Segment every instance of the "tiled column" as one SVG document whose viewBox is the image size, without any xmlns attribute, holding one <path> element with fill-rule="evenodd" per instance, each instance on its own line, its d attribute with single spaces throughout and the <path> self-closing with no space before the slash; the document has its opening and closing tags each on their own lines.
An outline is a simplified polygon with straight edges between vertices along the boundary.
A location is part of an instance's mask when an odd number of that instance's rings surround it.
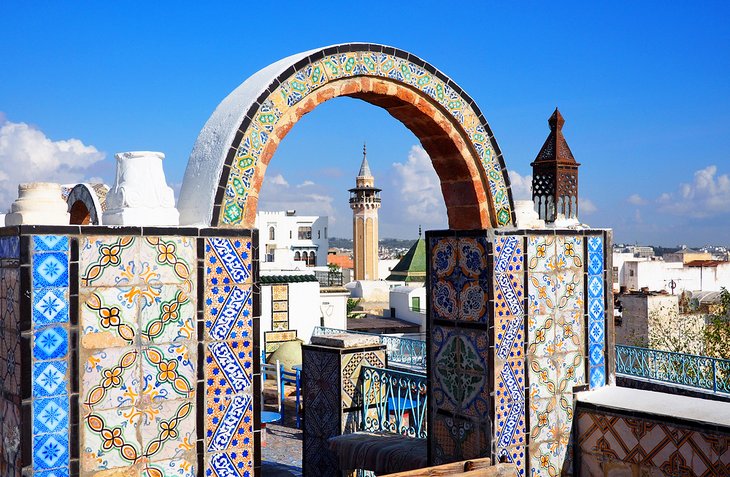
<svg viewBox="0 0 730 477">
<path fill-rule="evenodd" d="M 592 236 L 587 238 L 587 283 L 588 301 L 587 305 L 588 313 L 588 336 L 589 380 L 591 389 L 606 385 L 606 308 L 613 310 L 612 307 L 606 307 L 605 292 L 607 280 L 604 274 L 604 241 L 602 236 Z"/>
<path fill-rule="evenodd" d="M 69 237 L 61 235 L 23 236 L 22 247 L 30 259 L 30 266 L 24 263 L 23 269 L 29 272 L 21 274 L 21 290 L 26 290 L 23 295 L 24 309 L 21 324 L 24 344 L 28 342 L 29 350 L 22 353 L 30 359 L 24 370 L 24 394 L 22 435 L 23 465 L 32 466 L 34 476 L 69 476 L 71 459 L 78 457 L 78 448 L 71 445 L 69 422 L 77 406 L 71 405 L 76 388 L 72 370 L 75 363 L 71 356 L 73 346 L 70 325 L 69 287 L 70 283 Z"/>
<path fill-rule="evenodd" d="M 307 477 L 339 477 L 337 457 L 329 450 L 327 440 L 331 437 L 357 431 L 362 411 L 362 398 L 360 394 L 360 370 L 363 365 L 381 368 L 386 366 L 385 345 L 375 344 L 363 344 L 363 340 L 367 338 L 359 335 L 312 336 L 312 343 L 326 343 L 303 345 L 302 364 L 302 382 L 304 407 L 303 456 L 303 475 Z"/>
<path fill-rule="evenodd" d="M 31 426 L 31 416 L 27 415 L 21 419 L 21 400 L 31 396 L 28 382 L 24 383 L 25 389 L 21 389 L 21 337 L 20 292 L 19 239 L 17 235 L 0 237 L 0 377 L 2 394 L 0 398 L 0 430 L 2 438 L 0 442 L 0 476 L 20 477 L 22 468 L 20 428 Z"/>
<path fill-rule="evenodd" d="M 491 269 L 488 264 L 488 245 L 485 231 L 465 232 L 427 232 L 428 250 L 428 292 L 427 297 L 429 349 L 428 373 L 429 383 L 429 404 L 428 437 L 430 461 L 432 465 L 491 455 L 492 432 L 490 394 L 492 389 L 491 366 L 489 296 L 492 285 Z"/>
<path fill-rule="evenodd" d="M 258 271 L 256 243 L 257 231 L 236 230 L 237 236 L 200 238 L 204 251 L 204 305 L 201 336 L 201 345 L 204 355 L 204 383 L 199 389 L 199 405 L 206 410 L 199 416 L 204 432 L 204 473 L 200 471 L 199 476 L 222 477 L 251 477 L 259 474 L 260 460 L 260 388 L 258 328 Z"/>
</svg>

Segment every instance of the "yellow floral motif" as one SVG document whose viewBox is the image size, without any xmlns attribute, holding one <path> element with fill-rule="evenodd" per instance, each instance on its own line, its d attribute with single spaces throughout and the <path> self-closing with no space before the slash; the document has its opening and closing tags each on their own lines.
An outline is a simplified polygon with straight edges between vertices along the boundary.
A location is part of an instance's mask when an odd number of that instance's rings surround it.
<svg viewBox="0 0 730 477">
<path fill-rule="evenodd" d="M 173 264 L 176 262 L 175 251 L 175 247 L 174 243 L 165 243 L 163 242 L 157 245 L 158 255 L 157 260 L 161 263 L 168 263 Z"/>
<path fill-rule="evenodd" d="M 123 368 L 119 367 L 116 367 L 112 369 L 104 369 L 102 372 L 103 379 L 102 384 L 103 387 L 106 388 L 114 386 L 118 386 L 122 384 L 121 376 Z"/>
<path fill-rule="evenodd" d="M 121 260 L 120 256 L 121 248 L 115 244 L 110 246 L 108 245 L 101 245 L 99 250 L 101 255 L 100 264 L 101 266 L 105 266 L 109 265 L 116 266 L 120 264 Z"/>
<path fill-rule="evenodd" d="M 574 256 L 574 247 L 572 243 L 566 243 L 565 246 L 565 254 L 568 256 Z"/>
<path fill-rule="evenodd" d="M 104 428 L 101 432 L 101 436 L 103 440 L 103 449 L 108 450 L 114 447 L 121 447 L 124 443 L 124 442 L 121 436 L 121 428 L 117 427 L 117 428 L 110 429 Z"/>
<path fill-rule="evenodd" d="M 541 244 L 536 247 L 536 256 L 539 258 L 544 258 L 546 254 L 546 246 L 545 244 Z"/>
<path fill-rule="evenodd" d="M 111 326 L 115 327 L 119 325 L 121 321 L 119 315 L 120 310 L 116 307 L 109 308 L 101 308 L 100 313 L 101 318 L 100 323 L 102 327 L 107 328 Z"/>
<path fill-rule="evenodd" d="M 160 382 L 168 381 L 172 381 L 176 378 L 177 374 L 176 370 L 177 366 L 177 362 L 174 360 L 169 360 L 169 361 L 158 364 L 158 368 L 160 371 L 158 378 Z"/>
</svg>

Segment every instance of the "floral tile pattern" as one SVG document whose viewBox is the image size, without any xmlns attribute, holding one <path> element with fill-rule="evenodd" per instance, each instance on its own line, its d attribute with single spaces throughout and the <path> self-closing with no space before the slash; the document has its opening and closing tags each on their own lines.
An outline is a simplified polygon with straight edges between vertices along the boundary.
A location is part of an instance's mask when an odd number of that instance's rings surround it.
<svg viewBox="0 0 730 477">
<path fill-rule="evenodd" d="M 195 366 L 196 358 L 195 348 L 191 349 L 184 345 L 171 344 L 162 346 L 150 346 L 142 349 L 142 360 L 141 367 L 143 379 L 142 396 L 152 400 L 188 399 L 193 397 L 197 378 Z"/>
<path fill-rule="evenodd" d="M 195 297 L 185 291 L 183 286 L 166 286 L 161 289 L 160 294 L 152 303 L 140 309 L 140 333 L 144 343 L 166 343 L 187 341 L 196 339 L 195 320 L 196 316 Z"/>
<path fill-rule="evenodd" d="M 95 287 L 80 289 L 79 304 L 80 325 L 83 331 L 82 338 L 82 344 L 85 348 L 92 349 L 135 345 L 138 327 L 138 301 L 134 295 L 123 289 L 112 287 Z"/>
<path fill-rule="evenodd" d="M 238 238 L 234 239 L 220 238 L 208 238 L 205 244 L 205 267 L 206 281 L 213 286 L 244 285 L 252 283 L 252 272 L 251 251 L 252 244 L 250 238 Z"/>
<path fill-rule="evenodd" d="M 69 428 L 68 422 L 69 416 L 68 410 L 69 404 L 67 395 L 45 399 L 37 399 L 33 401 L 33 431 L 35 434 L 56 433 L 67 433 Z"/>
<path fill-rule="evenodd" d="M 604 246 L 602 236 L 592 236 L 587 239 L 588 259 L 588 340 L 589 366 L 589 380 L 591 388 L 604 386 L 606 382 L 605 357 L 605 306 L 603 273 L 604 265 Z"/>
<path fill-rule="evenodd" d="M 39 435 L 33 437 L 33 470 L 53 469 L 68 466 L 69 458 L 69 448 L 68 433 L 47 434 Z"/>
<path fill-rule="evenodd" d="M 68 289 L 63 287 L 52 287 L 54 288 L 37 289 L 33 294 L 32 310 L 33 326 L 37 328 L 57 323 L 68 323 L 69 319 L 69 304 Z"/>
<path fill-rule="evenodd" d="M 93 471 L 126 467 L 135 463 L 143 453 L 137 435 L 141 413 L 133 407 L 91 411 L 82 417 L 81 432 L 82 457 L 81 462 L 82 471 Z"/>
</svg>

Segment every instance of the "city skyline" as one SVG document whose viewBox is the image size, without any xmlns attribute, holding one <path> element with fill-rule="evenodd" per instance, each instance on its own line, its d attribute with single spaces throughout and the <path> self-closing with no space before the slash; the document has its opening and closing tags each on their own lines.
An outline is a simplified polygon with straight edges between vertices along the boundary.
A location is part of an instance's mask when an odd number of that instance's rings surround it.
<svg viewBox="0 0 730 477">
<path fill-rule="evenodd" d="M 576 10 L 569 21 L 561 15 L 572 6 L 534 5 L 529 11 L 506 5 L 475 6 L 456 33 L 426 9 L 410 13 L 413 22 L 433 29 L 433 35 L 409 35 L 374 22 L 329 25 L 326 21 L 311 17 L 311 28 L 298 30 L 296 20 L 282 20 L 282 31 L 296 32 L 300 41 L 293 43 L 288 35 L 268 35 L 264 22 L 247 25 L 245 34 L 235 28 L 236 20 L 199 7 L 173 12 L 162 6 L 146 6 L 143 13 L 109 6 L 83 7 L 10 5 L 0 22 L 6 50 L 0 83 L 0 207 L 12 202 L 18 182 L 34 180 L 69 182 L 93 179 L 113 182 L 115 152 L 150 149 L 166 152 L 165 169 L 169 183 L 178 191 L 188 156 L 200 129 L 217 104 L 245 78 L 274 61 L 307 48 L 356 39 L 400 46 L 426 59 L 455 79 L 476 101 L 490 123 L 504 155 L 516 199 L 527 197 L 531 163 L 548 133 L 547 119 L 557 105 L 567 121 L 563 132 L 580 166 L 581 220 L 595 227 L 614 228 L 616 242 L 701 245 L 722 242 L 730 233 L 730 134 L 729 57 L 730 36 L 721 21 L 729 14 L 727 5 L 716 3 L 697 10 L 688 5 L 665 8 L 650 4 Z M 301 120 L 282 143 L 269 166 L 261 196 L 261 210 L 296 208 L 300 213 L 330 215 L 333 236 L 349 236 L 351 225 L 346 189 L 353 187 L 364 140 L 377 186 L 382 188 L 381 237 L 415 238 L 419 224 L 425 229 L 446 228 L 446 216 L 437 178 L 415 136 L 381 109 L 344 97 L 324 104 Z M 342 18 L 355 18 L 358 9 L 339 6 Z M 118 28 L 111 29 L 103 20 L 112 14 Z M 681 24 L 684 35 L 666 27 Z M 273 10 L 259 10 L 258 16 L 273 15 Z M 38 31 L 31 40 L 22 31 Z M 490 28 L 478 29 L 480 18 Z"/>
</svg>

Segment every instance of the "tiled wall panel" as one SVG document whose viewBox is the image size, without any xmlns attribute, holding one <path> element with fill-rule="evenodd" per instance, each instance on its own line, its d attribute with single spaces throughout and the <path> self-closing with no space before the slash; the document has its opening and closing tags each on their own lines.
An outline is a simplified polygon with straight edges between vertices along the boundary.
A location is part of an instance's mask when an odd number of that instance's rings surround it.
<svg viewBox="0 0 730 477">
<path fill-rule="evenodd" d="M 491 374 L 490 301 L 492 273 L 488 263 L 489 247 L 484 233 L 465 234 L 429 232 L 427 236 L 429 250 L 428 261 L 428 333 L 430 337 L 429 350 L 429 448 L 431 462 L 435 464 L 491 455 Z"/>
<path fill-rule="evenodd" d="M 259 354 L 254 318 L 254 253 L 252 237 L 210 237 L 204 239 L 204 327 L 202 340 L 204 353 L 204 398 L 198 401 L 205 403 L 204 473 L 198 475 L 215 476 L 247 477 L 253 475 L 257 466 L 255 443 L 258 438 L 255 424 L 260 418 L 258 412 L 259 378 L 254 359 Z"/>
<path fill-rule="evenodd" d="M 604 248 L 603 237 L 599 236 L 587 237 L 587 285 L 588 301 L 587 305 L 588 313 L 588 334 L 589 380 L 591 388 L 599 387 L 606 384 L 606 334 L 605 330 L 606 320 L 604 265 Z"/>
</svg>

